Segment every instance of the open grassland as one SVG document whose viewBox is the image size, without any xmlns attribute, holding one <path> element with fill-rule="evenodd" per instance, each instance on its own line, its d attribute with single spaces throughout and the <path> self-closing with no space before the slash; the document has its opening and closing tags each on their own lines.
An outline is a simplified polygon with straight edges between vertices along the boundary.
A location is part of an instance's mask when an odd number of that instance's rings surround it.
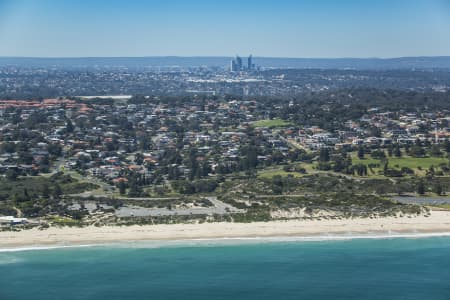
<svg viewBox="0 0 450 300">
<path fill-rule="evenodd" d="M 388 163 L 389 168 L 395 168 L 397 169 L 408 168 L 413 169 L 416 174 L 420 175 L 432 166 L 436 168 L 440 166 L 439 165 L 448 163 L 448 159 L 443 157 L 429 157 L 419 158 L 408 156 L 401 157 L 387 157 Z M 364 164 L 368 166 L 377 166 L 372 168 L 376 174 L 383 169 L 383 164 L 381 160 L 372 158 L 368 155 L 363 159 L 359 159 L 356 153 L 352 153 L 352 164 Z M 374 175 L 370 171 L 368 175 Z"/>
</svg>

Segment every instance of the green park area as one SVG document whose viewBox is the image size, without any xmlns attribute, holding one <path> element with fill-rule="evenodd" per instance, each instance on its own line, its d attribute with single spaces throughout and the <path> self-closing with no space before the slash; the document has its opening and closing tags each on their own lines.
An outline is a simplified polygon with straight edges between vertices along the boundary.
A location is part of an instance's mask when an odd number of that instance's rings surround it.
<svg viewBox="0 0 450 300">
<path fill-rule="evenodd" d="M 420 174 L 426 171 L 431 167 L 438 168 L 442 164 L 447 164 L 449 159 L 442 157 L 425 157 L 421 158 L 419 157 L 403 156 L 401 157 L 387 157 L 386 159 L 388 163 L 389 168 L 393 168 L 397 169 L 408 168 L 413 170 L 416 174 Z M 384 165 L 382 159 L 376 159 L 369 157 L 362 159 L 358 158 L 356 152 L 352 154 L 352 164 L 363 164 L 370 168 L 371 166 L 375 173 L 378 171 L 383 169 Z"/>
<path fill-rule="evenodd" d="M 289 122 L 281 119 L 268 119 L 264 120 L 260 120 L 253 123 L 254 126 L 256 127 L 260 127 L 275 128 L 288 127 L 292 125 L 293 124 Z"/>
</svg>

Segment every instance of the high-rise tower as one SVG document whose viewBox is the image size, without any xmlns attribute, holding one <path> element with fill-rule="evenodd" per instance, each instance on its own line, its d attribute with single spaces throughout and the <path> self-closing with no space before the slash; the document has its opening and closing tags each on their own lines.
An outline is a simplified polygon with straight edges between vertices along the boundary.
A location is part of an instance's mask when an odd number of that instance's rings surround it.
<svg viewBox="0 0 450 300">
<path fill-rule="evenodd" d="M 238 71 L 237 68 L 236 62 L 233 58 L 233 60 L 231 60 L 230 69 L 231 72 L 235 72 Z"/>
<path fill-rule="evenodd" d="M 248 56 L 247 64 L 247 68 L 250 72 L 253 68 L 252 59 L 252 55 L 250 54 L 249 58 Z"/>
<path fill-rule="evenodd" d="M 235 59 L 231 60 L 230 65 L 230 71 L 233 72 L 238 72 L 243 71 L 245 70 L 250 71 L 255 69 L 255 65 L 253 63 L 253 59 L 252 55 L 249 56 L 247 60 L 247 64 L 245 66 L 241 57 L 237 55 L 236 55 Z"/>
<path fill-rule="evenodd" d="M 235 62 L 238 70 L 241 71 L 242 71 L 243 67 L 242 58 L 237 55 L 236 56 Z"/>
</svg>

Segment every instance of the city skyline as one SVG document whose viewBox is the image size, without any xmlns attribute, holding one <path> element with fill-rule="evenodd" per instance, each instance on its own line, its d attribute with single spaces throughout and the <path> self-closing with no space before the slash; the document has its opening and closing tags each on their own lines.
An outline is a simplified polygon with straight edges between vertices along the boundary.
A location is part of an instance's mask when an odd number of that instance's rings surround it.
<svg viewBox="0 0 450 300">
<path fill-rule="evenodd" d="M 423 1 L 383 0 L 372 3 L 350 0 L 337 2 L 328 0 L 316 1 L 248 1 L 244 3 L 234 0 L 223 3 L 212 3 L 204 0 L 188 1 L 135 1 L 131 4 L 122 0 L 104 1 L 0 0 L 0 56 L 57 57 L 131 57 L 154 56 L 228 56 L 232 53 L 253 53 L 260 57 L 302 57 L 309 58 L 443 56 L 450 55 L 450 41 L 447 37 L 450 27 L 450 4 L 444 0 Z"/>
</svg>

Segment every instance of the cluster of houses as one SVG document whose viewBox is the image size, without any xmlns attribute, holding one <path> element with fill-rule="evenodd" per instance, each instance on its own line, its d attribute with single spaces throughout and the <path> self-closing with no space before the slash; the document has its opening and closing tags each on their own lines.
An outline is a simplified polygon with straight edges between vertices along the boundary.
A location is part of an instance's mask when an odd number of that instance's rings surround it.
<svg viewBox="0 0 450 300">
<path fill-rule="evenodd" d="M 189 173 L 190 169 L 186 162 L 191 148 L 195 148 L 197 163 L 208 166 L 209 172 L 213 172 L 220 163 L 233 164 L 242 156 L 241 145 L 247 142 L 249 124 L 258 119 L 254 114 L 257 104 L 253 101 L 236 101 L 196 100 L 180 105 L 172 105 L 147 97 L 145 103 L 122 102 L 113 104 L 91 101 L 87 104 L 80 100 L 55 99 L 39 101 L 1 101 L 0 111 L 4 117 L 0 125 L 0 172 L 10 169 L 18 170 L 22 174 L 36 174 L 42 171 L 55 171 L 65 169 L 74 169 L 114 184 L 127 180 L 126 175 L 131 172 L 149 180 L 155 177 L 155 173 L 167 173 L 166 166 L 176 167 L 181 177 Z M 279 137 L 278 133 L 267 128 L 257 128 L 254 133 L 260 137 L 260 149 L 273 149 L 284 152 L 288 151 L 288 144 Z M 267 150 L 261 150 L 257 158 L 262 161 L 268 160 Z M 173 161 L 167 158 L 168 154 L 175 151 L 182 157 Z M 52 150 L 56 145 L 61 151 L 55 154 Z M 24 147 L 23 151 L 18 148 Z"/>
<path fill-rule="evenodd" d="M 442 143 L 450 139 L 450 115 L 431 113 L 407 113 L 397 117 L 394 113 L 388 112 L 380 112 L 378 108 L 373 108 L 368 110 L 368 114 L 357 120 L 348 120 L 345 124 L 346 130 L 338 130 L 332 133 L 315 126 L 304 128 L 293 134 L 286 137 L 297 143 L 306 149 L 315 150 L 325 147 L 333 147 L 336 149 L 349 149 L 362 145 L 372 147 L 385 147 L 393 144 L 406 145 L 412 145 L 418 140 L 433 143 Z M 374 136 L 373 131 L 374 127 L 378 134 Z"/>
<path fill-rule="evenodd" d="M 256 159 L 262 163 L 270 162 L 275 155 L 287 156 L 291 147 L 301 147 L 307 150 L 317 150 L 324 147 L 349 148 L 360 145 L 384 146 L 392 144 L 413 144 L 417 139 L 440 142 L 450 138 L 449 115 L 437 113 L 408 114 L 400 115 L 373 108 L 358 120 L 348 120 L 344 125 L 345 129 L 330 132 L 318 127 L 269 128 L 249 126 L 256 121 L 267 117 L 267 113 L 255 101 L 241 100 L 209 100 L 193 98 L 189 101 L 173 103 L 154 97 L 145 97 L 145 101 L 99 101 L 91 100 L 48 99 L 32 101 L 0 100 L 0 113 L 3 117 L 0 123 L 0 174 L 12 169 L 22 174 L 35 175 L 40 172 L 50 172 L 65 169 L 74 169 L 112 184 L 127 182 L 129 173 L 136 174 L 149 183 L 159 176 L 164 178 L 175 169 L 176 178 L 185 178 L 192 170 L 192 154 L 197 164 L 201 166 L 206 174 L 214 173 L 220 165 L 230 166 L 238 164 L 248 154 L 244 149 L 252 138 L 257 148 Z"/>
</svg>

